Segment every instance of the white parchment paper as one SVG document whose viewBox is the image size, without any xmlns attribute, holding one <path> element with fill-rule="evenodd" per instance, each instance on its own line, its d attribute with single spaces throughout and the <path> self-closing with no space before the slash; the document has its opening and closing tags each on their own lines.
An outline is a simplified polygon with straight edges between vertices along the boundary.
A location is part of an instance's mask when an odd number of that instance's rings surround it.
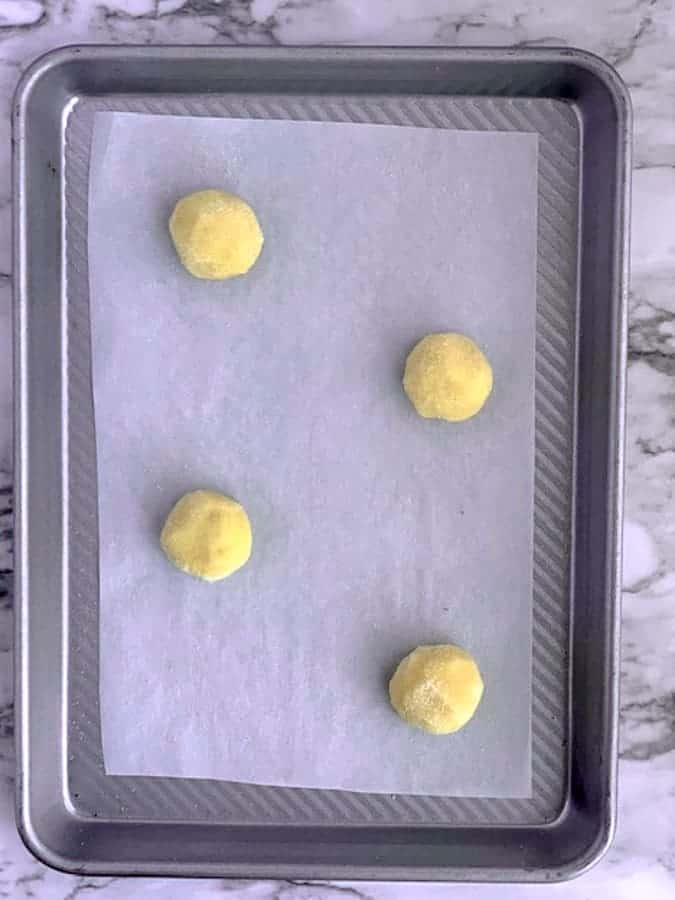
<svg viewBox="0 0 675 900">
<path fill-rule="evenodd" d="M 105 765 L 108 773 L 205 777 L 261 783 L 383 792 L 526 797 L 530 792 L 530 674 L 537 137 L 367 125 L 209 119 L 100 113 L 96 119 L 91 161 L 89 251 L 100 522 L 100 694 Z M 486 693 L 474 721 L 454 737 L 429 736 L 405 726 L 389 708 L 385 685 L 397 661 L 419 643 L 456 642 L 474 653 L 484 674 Z M 182 270 L 170 242 L 166 220 L 181 194 L 217 186 L 247 198 L 258 214 L 267 239 L 260 261 L 248 276 L 227 282 L 200 282 Z M 245 569 L 217 585 L 202 584 L 170 567 L 157 540 L 164 517 L 181 493 L 201 486 L 220 489 L 246 505 L 254 532 L 253 556 Z M 490 356 L 496 377 L 493 395 L 478 418 L 458 426 L 418 418 L 400 388 L 405 355 L 426 332 L 453 329 L 472 335 Z"/>
</svg>

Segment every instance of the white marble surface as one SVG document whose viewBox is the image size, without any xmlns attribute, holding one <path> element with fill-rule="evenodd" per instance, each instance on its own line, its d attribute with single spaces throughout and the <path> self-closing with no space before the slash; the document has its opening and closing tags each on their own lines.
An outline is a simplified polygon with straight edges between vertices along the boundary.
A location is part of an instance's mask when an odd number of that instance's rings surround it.
<svg viewBox="0 0 675 900">
<path fill-rule="evenodd" d="M 675 896 L 675 470 L 675 6 L 672 0 L 454 0 L 96 0 L 0 0 L 0 487 L 0 897 L 69 900 L 95 893 L 100 900 L 119 898 L 199 899 L 227 895 L 255 900 L 311 900 L 341 896 L 370 898 L 463 896 L 505 900 L 554 896 L 577 900 L 603 895 L 610 900 L 664 900 Z M 13 774 L 11 571 L 11 513 L 9 296 L 11 287 L 9 125 L 11 95 L 19 73 L 34 57 L 51 47 L 74 42 L 459 44 L 571 44 L 597 52 L 616 64 L 631 88 L 635 109 L 635 154 L 628 424 L 619 827 L 615 843 L 605 859 L 589 873 L 574 882 L 557 886 L 306 885 L 286 882 L 173 881 L 74 877 L 45 869 L 25 851 L 14 831 L 12 804 Z"/>
</svg>

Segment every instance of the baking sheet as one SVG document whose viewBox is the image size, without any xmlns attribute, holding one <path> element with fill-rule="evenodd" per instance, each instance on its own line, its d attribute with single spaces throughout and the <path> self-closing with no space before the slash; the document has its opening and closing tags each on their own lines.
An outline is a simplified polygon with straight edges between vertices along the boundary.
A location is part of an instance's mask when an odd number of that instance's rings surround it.
<svg viewBox="0 0 675 900">
<path fill-rule="evenodd" d="M 91 158 L 89 248 L 101 554 L 101 710 L 105 764 L 108 773 L 208 777 L 274 784 L 389 792 L 484 796 L 527 796 L 530 791 L 530 670 L 536 201 L 536 136 L 380 126 L 197 119 L 98 113 Z M 199 283 L 180 269 L 165 224 L 175 200 L 188 191 L 220 185 L 245 197 L 257 211 L 267 238 L 261 259 L 249 276 L 226 283 Z M 476 654 L 487 688 L 478 714 L 464 731 L 446 739 L 407 729 L 388 708 L 385 682 L 398 659 L 419 643 L 453 640 Z M 248 567 L 219 585 L 203 585 L 171 569 L 156 542 L 163 518 L 182 492 L 200 486 L 219 488 L 244 502 L 253 522 L 254 552 Z M 469 333 L 486 349 L 495 369 L 495 391 L 483 414 L 460 427 L 416 417 L 399 387 L 405 353 L 425 332 L 452 328 Z"/>
</svg>

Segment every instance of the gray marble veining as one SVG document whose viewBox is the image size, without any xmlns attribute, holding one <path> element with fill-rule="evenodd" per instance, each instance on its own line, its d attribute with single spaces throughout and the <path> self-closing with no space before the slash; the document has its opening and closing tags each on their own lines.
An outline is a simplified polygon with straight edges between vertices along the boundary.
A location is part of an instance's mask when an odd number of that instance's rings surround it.
<svg viewBox="0 0 675 900">
<path fill-rule="evenodd" d="M 675 237 L 675 7 L 672 0 L 568 0 L 563 4 L 526 0 L 320 0 L 35 0 L 0 0 L 0 447 L 0 897 L 70 900 L 95 895 L 103 900 L 150 897 L 179 898 L 241 897 L 250 900 L 323 900 L 329 898 L 435 897 L 455 894 L 467 898 L 536 898 L 553 894 L 575 900 L 601 894 L 612 900 L 665 900 L 675 895 Z M 75 877 L 48 870 L 27 854 L 15 832 L 13 818 L 11 547 L 11 366 L 9 301 L 11 289 L 10 106 L 16 78 L 31 60 L 51 47 L 76 42 L 289 44 L 293 43 L 574 45 L 599 53 L 616 65 L 630 87 L 635 109 L 635 165 L 633 191 L 632 282 L 629 348 L 629 387 L 623 628 L 620 817 L 616 841 L 604 861 L 576 882 L 551 888 L 532 886 L 312 885 L 293 882 L 179 881 Z"/>
</svg>

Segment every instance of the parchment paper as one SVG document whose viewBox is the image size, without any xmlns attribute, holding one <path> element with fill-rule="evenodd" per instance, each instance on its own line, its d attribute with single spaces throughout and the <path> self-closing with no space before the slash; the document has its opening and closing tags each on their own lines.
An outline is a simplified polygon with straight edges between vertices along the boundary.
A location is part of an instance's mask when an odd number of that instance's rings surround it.
<svg viewBox="0 0 675 900">
<path fill-rule="evenodd" d="M 100 693 L 105 764 L 108 773 L 205 777 L 269 784 L 454 795 L 524 796 L 530 793 L 530 666 L 537 146 L 534 135 L 469 133 L 399 127 L 170 117 L 98 113 L 91 160 L 89 254 L 100 517 Z M 398 659 L 420 643 L 455 641 L 475 654 L 485 678 L 486 694 L 474 721 L 455 737 L 431 737 L 404 725 L 389 708 L 386 683 Z M 248 276 L 223 283 L 199 282 L 181 269 L 166 231 L 169 213 L 181 194 L 218 186 L 246 197 L 258 213 L 267 240 L 259 262 Z M 248 566 L 218 585 L 202 584 L 173 569 L 160 552 L 158 534 L 165 516 L 182 492 L 199 487 L 217 488 L 243 502 L 252 520 L 255 547 Z M 475 337 L 495 367 L 495 390 L 481 416 L 458 427 L 415 415 L 400 386 L 405 355 L 426 332 L 453 328 Z"/>
</svg>

